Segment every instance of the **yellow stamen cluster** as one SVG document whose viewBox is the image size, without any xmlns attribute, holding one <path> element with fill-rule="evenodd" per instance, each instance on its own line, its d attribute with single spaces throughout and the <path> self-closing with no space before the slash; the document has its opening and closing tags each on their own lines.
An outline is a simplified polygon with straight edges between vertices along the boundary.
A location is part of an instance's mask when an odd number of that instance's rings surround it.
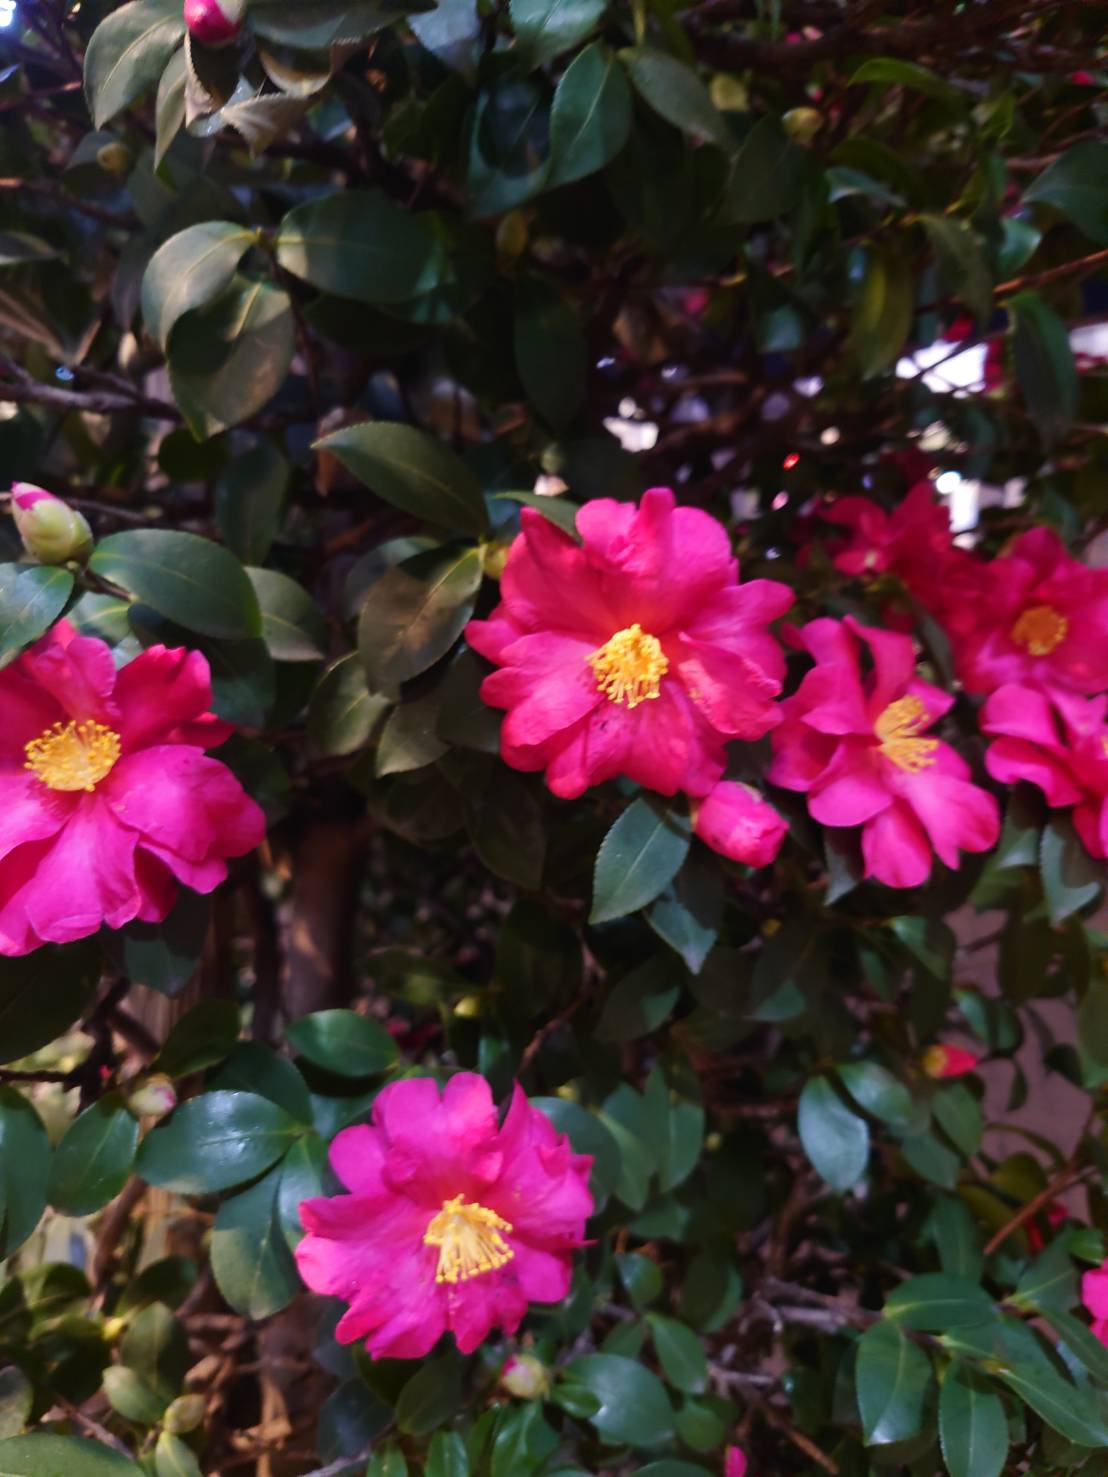
<svg viewBox="0 0 1108 1477">
<path fill-rule="evenodd" d="M 669 662 L 657 637 L 643 631 L 637 622 L 630 627 L 620 630 L 587 659 L 595 675 L 599 689 L 612 701 L 633 708 L 644 701 L 659 697 L 661 681 L 668 670 Z"/>
<path fill-rule="evenodd" d="M 32 771 L 43 784 L 57 791 L 93 791 L 98 783 L 110 773 L 121 754 L 120 736 L 108 727 L 92 720 L 81 721 L 59 722 L 25 745 L 26 769 Z"/>
<path fill-rule="evenodd" d="M 1033 657 L 1046 656 L 1053 652 L 1067 636 L 1069 624 L 1067 618 L 1051 606 L 1041 605 L 1025 609 L 1011 627 L 1010 635 L 1013 642 L 1024 647 Z"/>
<path fill-rule="evenodd" d="M 512 1225 L 491 1210 L 477 1203 L 468 1203 L 461 1195 L 446 1201 L 430 1223 L 423 1239 L 424 1245 L 439 1247 L 436 1283 L 454 1285 L 503 1266 L 513 1259 L 514 1253 L 499 1233 L 512 1231 Z"/>
<path fill-rule="evenodd" d="M 922 700 L 913 695 L 907 695 L 893 702 L 878 717 L 874 730 L 879 740 L 881 752 L 900 768 L 910 773 L 916 773 L 934 764 L 939 740 L 917 736 L 930 720 Z"/>
</svg>

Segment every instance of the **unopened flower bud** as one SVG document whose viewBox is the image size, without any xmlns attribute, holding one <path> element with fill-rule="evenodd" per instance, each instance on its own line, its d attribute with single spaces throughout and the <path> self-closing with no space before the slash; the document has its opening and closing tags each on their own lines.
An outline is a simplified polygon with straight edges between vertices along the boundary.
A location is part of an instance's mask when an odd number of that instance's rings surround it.
<svg viewBox="0 0 1108 1477">
<path fill-rule="evenodd" d="M 96 156 L 97 162 L 105 172 L 117 175 L 125 174 L 131 167 L 134 159 L 133 151 L 122 141 L 114 141 L 103 145 L 97 151 Z"/>
<path fill-rule="evenodd" d="M 128 1096 L 128 1105 L 132 1113 L 139 1117 L 164 1117 L 176 1106 L 177 1098 L 175 1087 L 170 1078 L 162 1074 L 144 1078 L 140 1083 Z"/>
<path fill-rule="evenodd" d="M 740 1448 L 732 1446 L 727 1448 L 725 1458 L 724 1477 L 745 1477 L 747 1470 L 747 1460 L 745 1454 Z"/>
<path fill-rule="evenodd" d="M 823 125 L 823 115 L 817 110 L 810 107 L 797 107 L 785 113 L 782 120 L 786 133 L 796 142 L 803 145 L 809 144 Z"/>
<path fill-rule="evenodd" d="M 509 1393 L 519 1399 L 543 1399 L 550 1391 L 550 1378 L 548 1369 L 536 1357 L 526 1354 L 510 1355 L 503 1365 L 500 1376 L 500 1384 Z"/>
<path fill-rule="evenodd" d="M 38 563 L 50 565 L 59 564 L 72 560 L 86 560 L 93 547 L 92 532 L 85 518 L 61 499 L 41 488 L 28 483 L 17 482 L 12 485 L 12 512 L 25 549 Z"/>
<path fill-rule="evenodd" d="M 215 48 L 227 45 L 236 38 L 242 27 L 245 0 L 184 0 L 184 20 L 191 37 L 204 45 Z"/>
<path fill-rule="evenodd" d="M 921 1057 L 921 1066 L 925 1074 L 935 1079 L 958 1077 L 973 1071 L 978 1063 L 978 1056 L 970 1050 L 949 1044 L 937 1044 L 928 1048 Z"/>
<path fill-rule="evenodd" d="M 493 541 L 484 545 L 482 551 L 482 566 L 484 574 L 493 579 L 499 580 L 507 562 L 510 546 L 501 542 Z"/>
<path fill-rule="evenodd" d="M 164 1429 L 175 1435 L 183 1435 L 197 1428 L 204 1420 L 206 1409 L 206 1402 L 204 1396 L 197 1394 L 179 1396 L 169 1406 L 163 1419 Z"/>
<path fill-rule="evenodd" d="M 498 225 L 496 233 L 496 248 L 498 256 L 503 260 L 511 262 L 521 257 L 527 248 L 529 237 L 529 231 L 526 218 L 522 212 L 515 210 L 505 215 Z"/>
</svg>

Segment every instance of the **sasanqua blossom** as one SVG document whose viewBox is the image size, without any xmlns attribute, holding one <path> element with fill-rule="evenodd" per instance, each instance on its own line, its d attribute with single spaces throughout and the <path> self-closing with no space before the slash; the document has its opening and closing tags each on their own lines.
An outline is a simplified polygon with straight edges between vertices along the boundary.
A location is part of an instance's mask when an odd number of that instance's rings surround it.
<svg viewBox="0 0 1108 1477">
<path fill-rule="evenodd" d="M 776 858 L 788 829 L 788 823 L 772 805 L 752 787 L 739 782 L 721 781 L 702 801 L 694 801 L 691 807 L 695 834 L 718 853 L 752 867 L 765 867 Z"/>
<path fill-rule="evenodd" d="M 226 858 L 243 855 L 261 842 L 265 829 L 264 814 L 223 764 L 203 752 L 227 738 L 231 730 L 209 711 L 212 697 L 208 663 L 200 653 L 153 646 L 117 672 L 110 648 L 100 640 L 76 636 L 68 625 L 60 624 L 0 674 L 0 954 L 23 955 L 48 942 L 65 943 L 136 920 L 161 922 L 175 901 L 178 881 L 199 892 L 210 892 L 227 876 Z"/>
<path fill-rule="evenodd" d="M 466 631 L 470 644 L 499 668 L 482 683 L 482 696 L 491 706 L 508 709 L 502 732 L 502 757 L 517 770 L 544 770 L 551 791 L 568 799 L 590 787 L 622 774 L 661 794 L 706 795 L 723 775 L 727 742 L 758 739 L 780 720 L 775 702 L 784 674 L 783 654 L 767 627 L 793 603 L 788 587 L 770 580 L 740 582 L 725 528 L 708 514 L 693 508 L 676 508 L 671 491 L 653 488 L 636 505 L 598 498 L 577 511 L 581 545 L 530 508 L 522 510 L 522 532 L 512 547 L 501 581 L 502 601 L 488 620 L 472 621 Z"/>
<path fill-rule="evenodd" d="M 822 617 L 801 628 L 800 641 L 816 661 L 795 695 L 784 701 L 785 720 L 773 736 L 774 755 L 769 781 L 807 794 L 809 814 L 823 825 L 846 828 L 861 825 L 864 873 L 897 888 L 920 885 L 930 875 L 933 851 L 948 866 L 957 867 L 960 851 L 985 851 L 995 844 L 1000 830 L 996 799 L 971 782 L 966 761 L 929 731 L 951 706 L 951 696 L 916 677 L 914 649 L 908 636 Z M 873 674 L 863 677 L 859 661 L 865 646 L 872 657 Z"/>
<path fill-rule="evenodd" d="M 556 1303 L 568 1295 L 574 1250 L 584 1243 L 585 1222 L 594 1207 L 587 1183 L 592 1158 L 573 1154 L 568 1141 L 517 1087 L 501 1127 L 487 1081 L 474 1073 L 459 1073 L 441 1091 L 431 1078 L 410 1079 L 387 1086 L 375 1101 L 372 1123 L 343 1130 L 331 1144 L 331 1164 L 351 1194 L 305 1200 L 300 1208 L 305 1233 L 295 1255 L 306 1285 L 350 1304 L 335 1331 L 340 1342 L 364 1341 L 372 1357 L 417 1358 L 426 1355 L 449 1328 L 462 1352 L 472 1352 L 496 1325 L 513 1334 L 531 1302 Z"/>
</svg>

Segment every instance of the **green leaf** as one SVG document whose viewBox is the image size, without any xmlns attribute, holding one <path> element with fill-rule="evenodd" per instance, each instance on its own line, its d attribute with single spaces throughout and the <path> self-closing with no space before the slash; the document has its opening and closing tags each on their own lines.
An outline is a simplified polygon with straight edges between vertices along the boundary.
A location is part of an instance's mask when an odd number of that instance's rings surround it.
<svg viewBox="0 0 1108 1477">
<path fill-rule="evenodd" d="M 1056 925 L 1100 897 L 1104 879 L 1104 869 L 1092 860 L 1080 839 L 1068 815 L 1053 815 L 1043 830 L 1040 845 L 1040 871 L 1051 922 Z"/>
<path fill-rule="evenodd" d="M 690 842 L 688 818 L 675 812 L 659 799 L 644 796 L 634 801 L 623 813 L 607 833 L 597 856 L 594 877 L 594 894 L 590 922 L 594 924 L 612 920 L 633 912 L 651 902 L 670 883 L 685 860 Z"/>
<path fill-rule="evenodd" d="M 965 1204 L 954 1196 L 941 1196 L 936 1202 L 929 1222 L 944 1272 L 975 1281 L 980 1278 L 982 1267 L 981 1237 L 976 1222 Z"/>
<path fill-rule="evenodd" d="M 925 1398 L 932 1379 L 931 1361 L 899 1328 L 884 1322 L 872 1324 L 859 1341 L 855 1369 L 855 1386 L 862 1422 L 863 1436 L 867 1445 L 883 1445 L 906 1440 L 921 1428 Z"/>
<path fill-rule="evenodd" d="M 455 1413 L 461 1396 L 461 1369 L 457 1357 L 451 1353 L 426 1360 L 400 1391 L 396 1404 L 396 1420 L 400 1431 L 408 1435 L 425 1436 L 451 1419 Z"/>
<path fill-rule="evenodd" d="M 150 1426 L 157 1424 L 162 1418 L 168 1405 L 167 1399 L 154 1391 L 136 1370 L 121 1365 L 110 1367 L 104 1371 L 103 1382 L 104 1393 L 113 1409 L 127 1421 L 137 1425 Z"/>
<path fill-rule="evenodd" d="M 369 588 L 359 616 L 359 647 L 371 687 L 376 691 L 393 689 L 428 669 L 453 647 L 471 616 L 483 576 L 481 552 L 470 545 L 462 548 L 433 549 L 413 556 L 390 568 Z"/>
<path fill-rule="evenodd" d="M 605 1000 L 603 1010 L 595 1031 L 596 1040 L 614 1042 L 634 1040 L 657 1029 L 669 1015 L 680 994 L 680 971 L 671 959 L 663 955 L 648 959 L 617 981 Z"/>
<path fill-rule="evenodd" d="M 956 1361 L 948 1369 L 942 1383 L 939 1406 L 939 1427 L 942 1452 L 950 1477 L 998 1477 L 1006 1465 L 1009 1441 L 1008 1424 L 1003 1402 L 987 1382 Z"/>
<path fill-rule="evenodd" d="M 451 530 L 476 535 L 487 532 L 487 519 L 480 484 L 467 465 L 437 439 L 411 426 L 392 422 L 361 422 L 335 431 L 316 442 L 316 449 L 334 454 L 353 475 L 379 496 L 408 513 Z"/>
<path fill-rule="evenodd" d="M 171 56 L 159 80 L 155 105 L 155 128 L 154 169 L 158 169 L 167 151 L 185 123 L 186 109 L 187 60 L 185 48 L 181 48 Z"/>
<path fill-rule="evenodd" d="M 261 1174 L 286 1152 L 295 1138 L 304 1131 L 303 1126 L 277 1105 L 251 1092 L 206 1092 L 180 1105 L 166 1123 L 155 1128 L 141 1143 L 135 1170 L 150 1183 L 185 1194 L 202 1194 L 229 1188 Z"/>
<path fill-rule="evenodd" d="M 23 648 L 38 639 L 60 616 L 73 589 L 74 583 L 73 574 L 59 567 L 29 566 L 13 563 L 0 563 L 0 668 L 9 664 Z"/>
<path fill-rule="evenodd" d="M 1037 428 L 1044 446 L 1050 447 L 1065 433 L 1074 418 L 1077 402 L 1077 374 L 1067 329 L 1061 318 L 1036 292 L 1024 291 L 1007 300 L 1006 304 L 1011 318 L 1013 355 L 1018 383 L 1028 412 Z"/>
<path fill-rule="evenodd" d="M 295 329 L 289 294 L 267 282 L 238 275 L 222 297 L 182 318 L 172 333 L 169 348 L 170 381 L 173 395 L 194 436 L 201 441 L 240 423 L 262 409 L 283 385 L 293 357 Z"/>
<path fill-rule="evenodd" d="M 948 291 L 966 303 L 982 326 L 987 325 L 993 314 L 993 299 L 992 282 L 981 243 L 972 228 L 967 222 L 952 217 L 923 214 L 919 218 L 936 256 L 941 280 Z"/>
<path fill-rule="evenodd" d="M 378 740 L 375 773 L 380 776 L 417 770 L 433 763 L 447 752 L 449 746 L 438 737 L 436 726 L 439 708 L 439 692 L 436 688 L 411 701 L 402 702 L 395 707 L 384 724 Z"/>
<path fill-rule="evenodd" d="M 1062 1308 L 1046 1304 L 1036 1310 L 1056 1331 L 1068 1350 L 1100 1384 L 1108 1383 L 1108 1349 L 1090 1331 L 1087 1325 Z"/>
<path fill-rule="evenodd" d="M 181 7 L 173 0 L 132 0 L 110 12 L 96 28 L 88 45 L 84 63 L 84 84 L 94 125 L 98 129 L 129 105 L 143 92 L 157 81 L 185 32 Z"/>
<path fill-rule="evenodd" d="M 230 1307 L 246 1317 L 257 1320 L 272 1316 L 286 1306 L 301 1286 L 292 1256 L 276 1214 L 276 1197 L 281 1171 L 273 1169 L 253 1186 L 224 1202 L 217 1214 L 211 1240 L 211 1267 L 217 1286 Z"/>
<path fill-rule="evenodd" d="M 59 255 L 58 251 L 40 238 L 21 231 L 0 231 L 0 267 L 51 260 Z"/>
<path fill-rule="evenodd" d="M 712 102 L 708 91 L 694 70 L 673 56 L 646 46 L 637 46 L 620 51 L 620 56 L 629 71 L 633 84 L 646 103 L 668 122 L 695 139 L 706 140 L 728 151 L 734 151 L 735 142 L 725 121 Z"/>
<path fill-rule="evenodd" d="M 931 1101 L 932 1112 L 935 1120 L 947 1136 L 966 1157 L 972 1157 L 979 1149 L 983 1132 L 983 1123 L 981 1109 L 977 1099 L 964 1083 L 952 1082 L 938 1086 Z"/>
<path fill-rule="evenodd" d="M 538 192 L 544 184 L 549 166 L 549 117 L 545 93 L 525 78 L 508 74 L 481 91 L 468 122 L 468 159 L 466 179 L 471 216 L 481 219 L 513 209 Z"/>
<path fill-rule="evenodd" d="M 1056 1373 L 1048 1364 L 1030 1364 L 1015 1363 L 999 1365 L 995 1374 L 1055 1430 L 1072 1442 L 1096 1449 L 1108 1447 L 1108 1428 L 1098 1410 L 1094 1395 L 1089 1390 L 1080 1390 Z"/>
<path fill-rule="evenodd" d="M 790 138 L 775 115 L 767 115 L 756 122 L 744 139 L 735 158 L 722 207 L 726 220 L 738 223 L 754 223 L 772 220 L 790 210 L 796 203 L 809 159 L 808 153 Z"/>
<path fill-rule="evenodd" d="M 441 245 L 427 218 L 394 205 L 378 193 L 347 190 L 296 207 L 284 217 L 274 243 L 279 266 L 326 292 L 368 303 L 398 303 L 425 294 L 437 285 L 446 267 Z"/>
<path fill-rule="evenodd" d="M 145 986 L 171 997 L 180 993 L 194 973 L 203 953 L 211 908 L 210 899 L 182 889 L 169 915 L 160 924 L 130 923 L 124 929 L 110 932 L 105 940 L 105 951 L 132 983 Z"/>
<path fill-rule="evenodd" d="M 1057 210 L 1100 246 L 1108 246 L 1108 145 L 1094 141 L 1082 141 L 1068 149 L 1042 172 L 1024 192 L 1023 201 L 1029 204 L 1046 204 Z"/>
<path fill-rule="evenodd" d="M 156 1068 L 173 1076 L 184 1076 L 222 1062 L 235 1047 L 241 1025 L 239 1008 L 232 1001 L 217 999 L 202 1000 L 182 1016 L 172 1028 L 156 1060 Z"/>
<path fill-rule="evenodd" d="M 634 1360 L 610 1354 L 591 1354 L 573 1361 L 567 1368 L 567 1374 L 593 1394 L 600 1403 L 597 1411 L 588 1419 L 604 1442 L 611 1445 L 628 1444 L 640 1449 L 656 1446 L 673 1434 L 673 1410 L 659 1378 Z"/>
<path fill-rule="evenodd" d="M 189 1446 L 179 1436 L 164 1430 L 159 1434 L 154 1453 L 154 1460 L 156 1477 L 202 1477 L 202 1472 L 196 1457 Z"/>
<path fill-rule="evenodd" d="M 258 568 L 247 568 L 246 572 L 257 597 L 261 613 L 262 636 L 274 660 L 288 662 L 317 661 L 326 657 L 328 642 L 326 624 L 316 603 L 304 588 L 293 579 L 277 571 Z"/>
<path fill-rule="evenodd" d="M 226 221 L 205 221 L 186 228 L 164 242 L 149 260 L 142 282 L 141 301 L 143 316 L 150 333 L 164 351 L 173 327 L 185 313 L 212 303 L 231 285 L 240 261 L 257 239 L 256 232 Z"/>
<path fill-rule="evenodd" d="M 95 1102 L 73 1121 L 55 1151 L 49 1185 L 49 1199 L 54 1208 L 70 1216 L 85 1216 L 99 1210 L 119 1193 L 130 1174 L 138 1142 L 139 1125 L 129 1112 L 120 1095 L 112 1093 Z"/>
<path fill-rule="evenodd" d="M 981 1287 L 969 1279 L 941 1273 L 927 1273 L 910 1278 L 899 1286 L 887 1299 L 883 1312 L 887 1319 L 912 1329 L 943 1333 L 949 1329 L 990 1323 L 995 1311 L 993 1301 Z"/>
<path fill-rule="evenodd" d="M 388 1070 L 397 1061 L 397 1050 L 394 1040 L 380 1024 L 350 1010 L 334 1009 L 317 1012 L 293 1022 L 286 1029 L 286 1036 L 297 1052 L 317 1066 L 342 1076 L 355 1078 L 378 1075 Z"/>
<path fill-rule="evenodd" d="M 1074 1266 L 1065 1243 L 1059 1240 L 1049 1244 L 1020 1277 L 1015 1290 L 1005 1301 L 1018 1308 L 1033 1307 L 1042 1310 L 1052 1307 L 1067 1309 L 1077 1301 L 1077 1281 Z"/>
<path fill-rule="evenodd" d="M 890 250 L 869 250 L 862 285 L 853 305 L 850 344 L 864 378 L 870 378 L 887 369 L 902 352 L 911 325 L 913 302 L 914 280 L 908 255 Z"/>
<path fill-rule="evenodd" d="M 529 890 L 537 889 L 541 884 L 545 863 L 547 842 L 543 808 L 534 787 L 484 756 L 454 754 L 454 760 L 465 759 L 465 765 L 451 781 L 458 784 L 464 808 L 466 828 L 480 860 L 494 874 Z"/>
<path fill-rule="evenodd" d="M 477 10 L 476 0 L 441 0 L 432 10 L 420 12 L 409 17 L 408 22 L 421 44 L 446 67 L 461 74 L 471 85 L 474 80 L 481 51 L 482 22 Z"/>
<path fill-rule="evenodd" d="M 276 1201 L 276 1218 L 289 1250 L 294 1252 L 304 1232 L 298 1210 L 303 1200 L 323 1194 L 322 1176 L 327 1157 L 325 1146 L 318 1134 L 310 1133 L 295 1142 L 280 1167 L 280 1178 Z"/>
<path fill-rule="evenodd" d="M 635 1309 L 642 1311 L 659 1296 L 663 1288 L 662 1270 L 649 1257 L 635 1253 L 616 1253 L 615 1259 L 620 1278 Z"/>
<path fill-rule="evenodd" d="M 141 1468 L 102 1444 L 70 1437 L 47 1434 L 33 1434 L 0 1441 L 0 1477 L 142 1477 Z"/>
<path fill-rule="evenodd" d="M 3 1217 L 0 1239 L 0 1260 L 7 1259 L 34 1232 L 46 1207 L 51 1163 L 51 1148 L 45 1128 L 32 1104 L 12 1087 L 0 1086 L 0 1213 Z"/>
<path fill-rule="evenodd" d="M 424 1477 L 470 1477 L 470 1465 L 465 1446 L 460 1435 L 455 1432 L 439 1431 L 433 1436 L 427 1455 Z"/>
<path fill-rule="evenodd" d="M 576 417 L 584 398 L 586 374 L 586 343 L 579 318 L 559 292 L 542 279 L 533 278 L 522 283 L 517 291 L 514 331 L 514 351 L 517 368 L 528 397 L 546 421 L 556 428 L 563 428 Z"/>
<path fill-rule="evenodd" d="M 297 1068 L 285 1057 L 258 1041 L 242 1041 L 235 1045 L 219 1070 L 207 1084 L 211 1090 L 252 1092 L 269 1099 L 305 1125 L 312 1123 L 312 1109 L 308 1087 Z"/>
<path fill-rule="evenodd" d="M 289 462 L 270 441 L 260 439 L 227 464 L 216 486 L 215 513 L 222 539 L 233 554 L 246 565 L 260 565 L 265 559 L 283 523 L 290 475 Z"/>
<path fill-rule="evenodd" d="M 678 954 L 692 973 L 698 974 L 717 940 L 723 915 L 724 895 L 723 875 L 714 857 L 708 857 L 702 849 L 692 851 L 670 886 L 649 909 L 647 920 L 653 931 Z"/>
<path fill-rule="evenodd" d="M 23 957 L 0 957 L 0 1063 L 15 1061 L 38 1050 L 63 1034 L 92 1003 L 101 973 L 99 952 L 94 943 L 85 942 L 62 947 L 51 944 Z"/>
<path fill-rule="evenodd" d="M 850 1095 L 859 1106 L 890 1125 L 895 1130 L 904 1130 L 911 1124 L 917 1113 L 909 1091 L 893 1074 L 876 1062 L 864 1061 L 841 1065 L 837 1069 L 840 1078 Z"/>
<path fill-rule="evenodd" d="M 964 95 L 931 70 L 913 62 L 891 58 L 877 57 L 863 63 L 851 76 L 849 85 L 858 85 L 868 83 L 884 83 L 906 87 L 938 100 L 960 104 L 964 99 Z"/>
<path fill-rule="evenodd" d="M 308 712 L 308 739 L 312 750 L 322 757 L 337 757 L 353 753 L 367 744 L 376 723 L 388 705 L 387 698 L 369 693 L 363 663 L 358 653 L 350 653 L 329 667 L 321 676 L 312 694 Z"/>
<path fill-rule="evenodd" d="M 31 1415 L 34 1403 L 34 1387 L 23 1371 L 15 1366 L 0 1367 L 0 1439 L 7 1439 L 21 1434 Z"/>
<path fill-rule="evenodd" d="M 561 1098 L 549 1097 L 530 1098 L 531 1106 L 543 1112 L 559 1132 L 567 1135 L 576 1154 L 589 1154 L 593 1159 L 590 1181 L 590 1188 L 596 1200 L 603 1200 L 615 1189 L 620 1173 L 620 1150 L 612 1134 L 596 1114 L 577 1104 Z"/>
<path fill-rule="evenodd" d="M 366 1477 L 408 1477 L 409 1469 L 403 1452 L 397 1447 L 389 1443 L 384 1447 L 373 1453 L 366 1471 Z"/>
<path fill-rule="evenodd" d="M 252 585 L 240 563 L 218 544 L 191 533 L 158 529 L 120 531 L 101 540 L 89 564 L 94 573 L 125 589 L 165 617 L 199 634 L 233 639 L 257 636 L 261 634 L 261 614 Z"/>
<path fill-rule="evenodd" d="M 668 1383 L 685 1393 L 699 1393 L 708 1387 L 708 1363 L 701 1340 L 695 1332 L 676 1319 L 650 1314 L 648 1318 L 657 1355 Z"/>
<path fill-rule="evenodd" d="M 798 1106 L 798 1128 L 802 1144 L 812 1165 L 830 1186 L 841 1193 L 853 1187 L 864 1175 L 868 1161 L 870 1142 L 869 1128 L 865 1120 L 848 1108 L 826 1077 L 810 1079 L 802 1091 Z"/>
<path fill-rule="evenodd" d="M 167 1399 L 176 1397 L 191 1362 L 186 1331 L 182 1323 L 169 1308 L 157 1301 L 139 1311 L 131 1322 L 120 1345 L 120 1357 L 124 1364 L 142 1373 L 152 1388 Z"/>
<path fill-rule="evenodd" d="M 547 179 L 548 189 L 566 185 L 603 169 L 622 149 L 630 133 L 632 110 L 631 89 L 615 55 L 600 42 L 594 42 L 573 59 L 558 83 L 553 100 L 550 127 L 550 169 Z"/>
<path fill-rule="evenodd" d="M 519 46 L 531 67 L 540 66 L 579 44 L 599 22 L 607 7 L 607 0 L 510 0 L 510 16 Z"/>
</svg>

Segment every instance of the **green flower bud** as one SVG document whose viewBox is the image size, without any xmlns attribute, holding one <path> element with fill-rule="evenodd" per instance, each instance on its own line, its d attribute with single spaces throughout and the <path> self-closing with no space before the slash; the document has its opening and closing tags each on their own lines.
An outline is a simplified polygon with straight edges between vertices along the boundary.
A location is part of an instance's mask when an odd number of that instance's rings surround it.
<svg viewBox="0 0 1108 1477">
<path fill-rule="evenodd" d="M 206 1402 L 204 1396 L 197 1394 L 179 1396 L 169 1406 L 163 1419 L 164 1428 L 173 1435 L 181 1435 L 196 1429 L 204 1420 L 206 1409 Z"/>
<path fill-rule="evenodd" d="M 92 532 L 85 518 L 61 499 L 32 484 L 17 482 L 12 485 L 12 512 L 26 552 L 41 564 L 54 565 L 74 560 L 85 561 L 93 549 Z"/>
<path fill-rule="evenodd" d="M 798 143 L 805 145 L 809 144 L 823 125 L 823 116 L 816 109 L 809 107 L 797 107 L 786 112 L 781 121 L 788 135 Z"/>
<path fill-rule="evenodd" d="M 128 1097 L 128 1107 L 135 1116 L 161 1118 L 170 1112 L 176 1105 L 177 1097 L 174 1085 L 170 1078 L 161 1073 L 142 1079 Z"/>
<path fill-rule="evenodd" d="M 510 1355 L 502 1367 L 499 1384 L 509 1393 L 519 1399 L 542 1399 L 550 1392 L 550 1373 L 537 1357 L 527 1354 Z"/>
</svg>

